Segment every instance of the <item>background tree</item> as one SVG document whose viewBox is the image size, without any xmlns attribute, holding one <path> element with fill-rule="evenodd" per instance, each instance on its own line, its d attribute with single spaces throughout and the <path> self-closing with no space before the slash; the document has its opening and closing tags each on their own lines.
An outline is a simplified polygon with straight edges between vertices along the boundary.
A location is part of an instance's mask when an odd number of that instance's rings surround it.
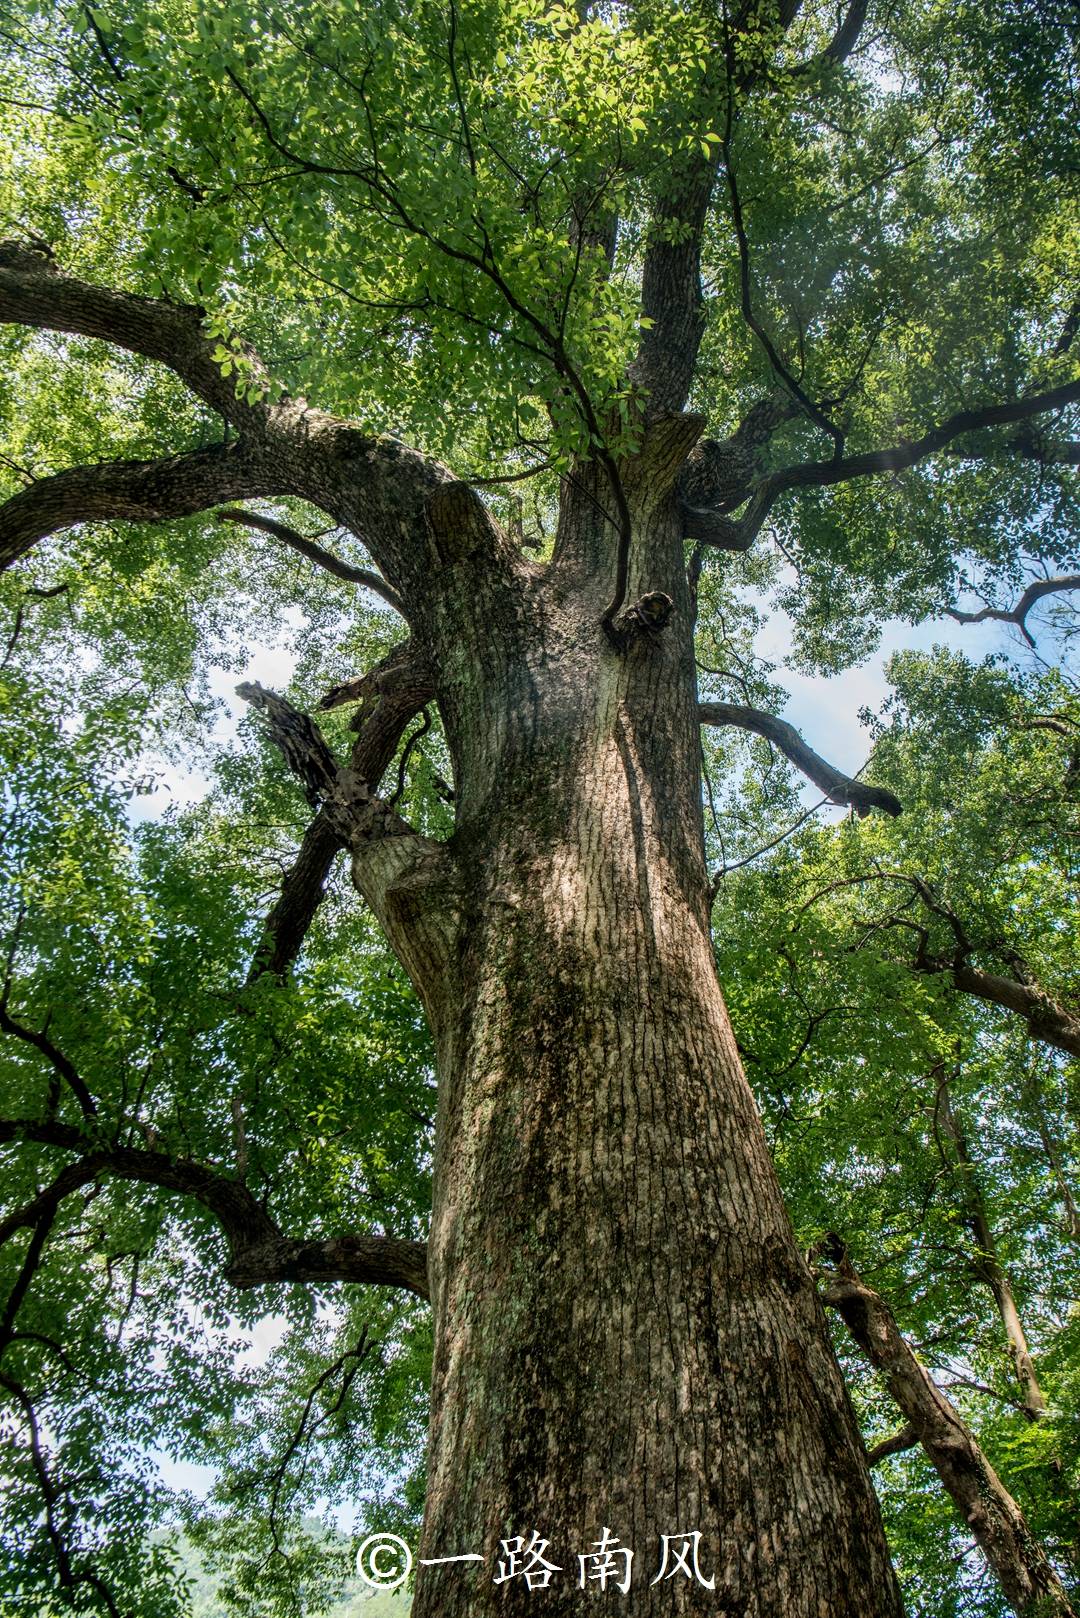
<svg viewBox="0 0 1080 1618">
<path fill-rule="evenodd" d="M 243 1610 L 316 1605 L 343 1574 L 345 1546 L 304 1532 L 300 1512 L 368 1490 L 367 1522 L 423 1526 L 423 1556 L 482 1551 L 486 1567 L 421 1570 L 417 1614 L 518 1610 L 533 1592 L 490 1582 L 500 1537 L 540 1529 L 565 1569 L 609 1526 L 639 1557 L 626 1611 L 894 1614 L 900 1610 L 863 1447 L 721 1002 L 707 921 L 719 902 L 718 958 L 805 1245 L 837 1228 L 917 1343 L 936 1333 L 1013 1414 L 993 1458 L 1070 1577 L 1072 1441 L 1055 1402 L 1069 1384 L 1068 1319 L 1044 1318 L 1072 1286 L 1071 1135 L 1061 1114 L 1077 1032 L 1069 864 L 1076 719 L 1066 692 L 955 663 L 897 666 L 900 708 L 878 737 L 868 788 L 777 721 L 775 687 L 744 644 L 766 599 L 792 613 L 795 663 L 829 673 L 867 654 L 885 618 L 999 614 L 1023 626 L 1075 585 L 1077 285 L 1071 41 L 1064 19 L 1025 7 L 638 6 L 622 11 L 531 4 L 221 9 L 143 0 L 130 7 L 8 11 L 0 288 L 9 497 L 0 512 L 7 609 L 2 1143 L 6 1164 L 2 1383 L 10 1408 L 10 1601 L 159 1614 L 176 1593 L 166 1546 L 146 1533 L 171 1508 L 148 1478 L 151 1448 L 226 1462 L 215 1514 L 188 1502 L 189 1523 Z M 249 680 L 240 748 L 214 748 L 209 673 L 276 634 L 296 657 L 288 700 Z M 867 820 L 786 843 L 787 778 L 739 779 L 742 746 L 773 747 Z M 124 805 L 158 761 L 196 751 L 213 779 L 196 809 L 134 828 Z M 899 1484 L 884 1491 L 902 1570 L 919 1600 L 933 1540 Z M 703 1583 L 647 1583 L 660 1534 L 704 1533 Z M 273 1313 L 285 1335 L 263 1370 L 236 1360 L 229 1325 Z M 897 1172 L 873 1169 L 883 1090 L 895 1095 Z M 552 1612 L 576 1610 L 582 1595 L 566 1572 L 543 1595 Z M 717 879 L 705 859 L 702 752 L 705 747 Z M 415 1470 L 431 1366 L 426 1480 Z M 363 908 L 333 871 L 343 851 Z M 780 1132 L 789 1105 L 816 1127 Z M 969 1600 L 961 1571 L 941 1599 Z"/>
<path fill-rule="evenodd" d="M 1074 1058 L 1061 1048 L 1061 1010 L 1075 1004 L 1075 694 L 1057 675 L 1021 674 L 995 659 L 978 666 L 942 649 L 933 655 L 901 654 L 888 668 L 895 689 L 871 755 L 873 775 L 905 801 L 902 817 L 801 830 L 763 859 L 733 872 L 720 883 L 715 924 L 733 1015 L 795 1220 L 808 1247 L 830 1230 L 849 1231 L 872 1286 L 890 1303 L 943 1390 L 965 1413 L 1040 1535 L 1075 1580 L 1076 1470 L 1073 1408 L 1076 1266 Z M 865 1404 L 891 1534 L 920 1611 L 1008 1611 L 993 1580 L 975 1594 L 955 1572 L 973 1548 L 958 1517 L 936 1505 L 913 1507 L 911 1490 L 926 1494 L 926 1465 L 893 1405 L 853 1359 L 847 1369 Z"/>
</svg>

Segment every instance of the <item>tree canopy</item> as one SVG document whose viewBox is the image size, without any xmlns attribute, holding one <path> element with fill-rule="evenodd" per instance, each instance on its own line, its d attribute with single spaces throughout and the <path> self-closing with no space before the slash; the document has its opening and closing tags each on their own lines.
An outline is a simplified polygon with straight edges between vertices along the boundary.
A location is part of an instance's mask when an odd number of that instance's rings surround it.
<svg viewBox="0 0 1080 1618">
<path fill-rule="evenodd" d="M 4 4 L 0 35 L 0 419 L 0 827 L 0 1387 L 4 1400 L 4 1612 L 170 1614 L 187 1600 L 166 1527 L 181 1522 L 239 1613 L 313 1613 L 340 1594 L 355 1546 L 311 1529 L 311 1513 L 416 1536 L 432 1341 L 421 1252 L 431 1208 L 436 1062 L 422 1007 L 374 912 L 356 903 L 334 837 L 283 763 L 258 707 L 230 727 L 220 693 L 269 645 L 286 666 L 289 712 L 314 713 L 335 757 L 366 744 L 372 789 L 424 839 L 452 835 L 457 781 L 430 669 L 397 653 L 424 569 L 406 549 L 421 497 L 461 488 L 537 570 L 552 559 L 565 489 L 584 490 L 610 531 L 599 613 L 613 637 L 629 606 L 625 475 L 649 429 L 686 407 L 698 430 L 676 490 L 694 602 L 715 949 L 733 1023 L 802 1246 L 837 1232 L 972 1427 L 1074 1596 L 1080 1589 L 1078 1142 L 1080 703 L 1070 666 L 1080 574 L 1080 271 L 1075 17 L 1047 0 L 827 0 L 564 6 L 544 0 L 199 5 L 193 0 L 121 0 L 105 5 Z M 904 1447 L 873 1468 L 910 1611 L 995 1618 L 1008 1610 L 921 1450 Z M 782 727 L 783 674 L 755 649 L 756 631 L 777 612 L 790 620 L 789 668 L 825 678 L 863 663 L 889 622 L 942 623 L 942 645 L 895 654 L 856 777 L 832 764 L 828 726 Z M 871 1448 L 904 1424 L 837 1320 L 835 1340 Z M 216 1468 L 213 1494 L 177 1496 L 156 1475 L 160 1454 Z M 144 814 L 142 798 L 194 769 L 207 789 L 163 814 Z M 1004 621 L 991 656 L 957 649 L 970 618 Z M 352 455 L 371 479 L 346 510 L 333 479 Z M 325 431 L 334 442 L 305 482 L 295 444 Z M 264 1360 L 239 1351 L 244 1334 L 270 1319 L 279 1329 Z"/>
</svg>

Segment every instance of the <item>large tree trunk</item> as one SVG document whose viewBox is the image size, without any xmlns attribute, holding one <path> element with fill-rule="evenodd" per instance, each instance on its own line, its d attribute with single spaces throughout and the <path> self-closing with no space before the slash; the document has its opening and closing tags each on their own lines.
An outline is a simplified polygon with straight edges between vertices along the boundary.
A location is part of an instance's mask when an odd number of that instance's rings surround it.
<svg viewBox="0 0 1080 1618">
<path fill-rule="evenodd" d="M 891 1618 L 901 1611 L 865 1459 L 809 1271 L 798 1253 L 716 981 L 708 923 L 691 616 L 677 527 L 654 463 L 631 489 L 637 529 L 629 599 L 660 588 L 675 600 L 671 624 L 616 651 L 599 630 L 611 543 L 600 482 L 565 503 L 557 566 L 485 605 L 484 655 L 476 655 L 461 621 L 439 660 L 456 671 L 440 697 L 455 760 L 460 825 L 454 839 L 464 915 L 450 979 L 428 998 L 440 1045 L 440 1094 L 429 1267 L 436 1327 L 428 1495 L 420 1558 L 483 1554 L 485 1562 L 419 1568 L 415 1618 L 581 1610 L 580 1562 L 606 1528 L 635 1555 L 627 1594 L 609 1584 L 602 1599 L 626 1612 Z M 505 1541 L 537 1531 L 557 1569 L 541 1592 L 516 1575 L 498 1583 Z M 663 1536 L 701 1534 L 696 1561 L 660 1580 Z"/>
</svg>

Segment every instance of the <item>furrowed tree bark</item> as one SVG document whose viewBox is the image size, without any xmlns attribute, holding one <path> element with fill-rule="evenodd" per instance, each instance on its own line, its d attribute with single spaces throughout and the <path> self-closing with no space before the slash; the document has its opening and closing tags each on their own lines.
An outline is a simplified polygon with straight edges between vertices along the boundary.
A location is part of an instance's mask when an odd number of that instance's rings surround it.
<svg viewBox="0 0 1080 1618">
<path fill-rule="evenodd" d="M 824 1294 L 824 1301 L 839 1312 L 860 1349 L 885 1378 L 891 1394 L 912 1427 L 950 1495 L 984 1553 L 1013 1611 L 1043 1618 L 1075 1618 L 1075 1611 L 1044 1551 L 1032 1535 L 1017 1502 L 1005 1488 L 957 1411 L 917 1359 L 901 1334 L 886 1302 L 860 1279 L 846 1256 L 842 1256 Z"/>
<path fill-rule="evenodd" d="M 455 773 L 457 828 L 452 844 L 462 910 L 442 977 L 421 982 L 438 1041 L 440 1088 L 429 1265 L 436 1330 L 426 1511 L 420 1559 L 482 1553 L 485 1563 L 419 1567 L 414 1618 L 455 1618 L 581 1611 L 578 1561 L 608 1528 L 634 1555 L 630 1591 L 615 1597 L 626 1614 L 738 1612 L 748 1618 L 895 1618 L 901 1609 L 861 1446 L 812 1282 L 794 1240 L 717 985 L 708 925 L 691 614 L 672 484 L 690 435 L 664 424 L 637 462 L 621 469 L 635 523 L 628 600 L 663 592 L 674 604 L 665 629 L 640 631 L 620 654 L 600 630 L 615 536 L 603 519 L 600 475 L 587 467 L 565 492 L 556 561 L 546 575 L 524 563 L 482 573 L 453 534 L 468 512 L 433 514 L 438 547 L 458 559 L 438 576 L 429 625 Z M 516 1575 L 496 1584 L 503 1542 L 537 1531 L 558 1571 L 540 1596 Z M 662 1537 L 699 1533 L 702 1582 L 681 1573 L 659 1579 Z"/>
<path fill-rule="evenodd" d="M 199 513 L 220 500 L 239 494 L 270 494 L 279 490 L 279 479 L 266 459 L 258 457 L 246 443 L 241 442 L 148 461 L 116 461 L 76 467 L 36 481 L 0 506 L 0 571 L 7 568 L 41 539 L 85 522 L 110 520 L 153 521 Z"/>
</svg>

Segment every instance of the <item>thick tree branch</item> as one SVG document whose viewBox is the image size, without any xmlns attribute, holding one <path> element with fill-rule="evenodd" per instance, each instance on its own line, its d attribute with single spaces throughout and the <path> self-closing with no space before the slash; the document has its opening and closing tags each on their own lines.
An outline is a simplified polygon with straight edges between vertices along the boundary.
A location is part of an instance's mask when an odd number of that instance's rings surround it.
<svg viewBox="0 0 1080 1618">
<path fill-rule="evenodd" d="M 817 55 L 802 63 L 794 71 L 799 76 L 814 76 L 827 69 L 842 64 L 851 53 L 858 41 L 864 28 L 869 0 L 851 0 L 848 9 L 829 44 Z"/>
<path fill-rule="evenodd" d="M 302 782 L 312 807 L 321 807 L 345 844 L 350 847 L 386 837 L 416 837 L 416 831 L 371 790 L 371 786 L 351 769 L 341 768 L 312 718 L 278 695 L 256 683 L 244 683 L 237 687 L 238 696 L 265 714 L 272 742 L 280 749 L 290 769 Z"/>
<path fill-rule="evenodd" d="M 273 407 L 263 398 L 249 404 L 246 384 L 269 390 L 271 380 L 256 351 L 233 338 L 228 345 L 235 357 L 232 373 L 226 377 L 215 355 L 220 341 L 206 334 L 203 308 L 103 288 L 61 272 L 47 255 L 23 242 L 0 242 L 0 321 L 100 339 L 165 365 L 182 379 L 192 392 L 242 432 L 262 432 Z M 242 368 L 245 386 L 238 391 L 236 360 Z"/>
<path fill-rule="evenodd" d="M 874 924 L 873 932 L 893 927 L 914 931 L 918 948 L 910 969 L 921 972 L 950 975 L 956 988 L 1024 1017 L 1033 1038 L 1073 1055 L 1080 1055 L 1080 1019 L 1035 985 L 1016 977 L 1006 978 L 969 965 L 975 947 L 956 913 L 938 899 L 926 879 L 900 872 L 878 871 L 844 879 L 816 892 L 802 905 L 800 914 L 829 893 L 881 881 L 907 885 L 921 900 L 924 906 L 948 925 L 956 944 L 951 953 L 932 953 L 927 928 L 905 917 L 891 915 Z M 1019 958 L 999 941 L 986 946 L 1015 963 Z"/>
<path fill-rule="evenodd" d="M 702 235 L 718 167 L 719 150 L 712 156 L 692 159 L 684 176 L 655 205 L 642 272 L 642 312 L 649 324 L 643 328 L 639 349 L 629 372 L 634 383 L 645 392 L 647 418 L 681 411 L 685 406 L 706 321 L 700 269 Z"/>
<path fill-rule="evenodd" d="M 733 726 L 751 731 L 772 741 L 804 775 L 823 791 L 833 803 L 849 805 L 862 817 L 877 808 L 894 817 L 902 812 L 900 801 L 886 789 L 862 783 L 838 770 L 810 748 L 793 726 L 778 717 L 754 708 L 718 702 L 702 702 L 699 706 L 700 722 L 718 727 Z"/>
<path fill-rule="evenodd" d="M 1029 1031 L 1034 1038 L 1074 1056 L 1080 1056 L 1080 1020 L 1037 987 L 971 967 L 965 960 L 935 960 L 927 956 L 925 964 L 916 962 L 917 969 L 950 973 L 956 987 L 985 1001 L 1016 1013 L 1026 1021 Z"/>
<path fill-rule="evenodd" d="M 366 746 L 374 746 L 374 733 L 369 733 L 369 727 L 379 719 L 384 723 L 399 709 L 407 709 L 408 719 L 435 697 L 435 675 L 429 660 L 411 638 L 397 644 L 373 669 L 362 675 L 336 685 L 326 692 L 318 704 L 321 711 L 352 703 L 360 705 L 350 727 L 368 736 Z M 389 760 L 376 772 L 373 761 L 364 765 L 354 756 L 353 765 L 371 784 L 377 784 Z"/>
<path fill-rule="evenodd" d="M 1036 985 L 1025 981 L 1022 976 L 1006 978 L 972 966 L 969 961 L 974 947 L 959 917 L 938 898 L 928 882 L 917 876 L 907 877 L 897 874 L 892 880 L 906 881 L 915 889 L 926 908 L 946 922 L 955 938 L 955 949 L 951 957 L 930 954 L 925 933 L 920 939 L 914 970 L 930 973 L 949 973 L 958 989 L 1018 1014 L 1026 1021 L 1032 1037 L 1073 1055 L 1080 1055 L 1080 1020 Z M 1017 955 L 1006 952 L 1008 958 L 1022 968 Z"/>
<path fill-rule="evenodd" d="M 831 1238 L 830 1260 L 836 1264 L 822 1298 L 840 1314 L 859 1348 L 884 1376 L 889 1389 L 998 1578 L 1007 1600 L 1017 1614 L 1045 1614 L 1049 1618 L 1075 1618 L 1075 1613 L 1052 1566 L 1031 1532 L 1016 1501 L 1005 1489 L 958 1412 L 918 1360 L 901 1334 L 886 1302 L 861 1281 L 836 1238 Z"/>
<path fill-rule="evenodd" d="M 200 398 L 237 428 L 242 440 L 230 453 L 239 460 L 249 453 L 259 462 L 252 480 L 224 481 L 211 493 L 209 504 L 252 496 L 292 495 L 309 501 L 364 542 L 387 584 L 411 611 L 421 612 L 437 585 L 444 554 L 466 543 L 479 561 L 502 569 L 511 588 L 518 587 L 520 559 L 474 492 L 450 500 L 442 522 L 467 520 L 468 534 L 440 533 L 439 496 L 459 486 L 448 468 L 391 437 L 372 436 L 298 398 L 278 395 L 255 351 L 233 335 L 221 343 L 205 334 L 202 309 L 101 288 L 59 272 L 47 252 L 19 242 L 0 243 L 0 321 L 98 338 L 168 366 Z M 176 498 L 154 500 L 154 489 L 142 487 L 136 463 L 133 489 L 125 486 L 122 472 L 85 469 L 62 475 L 66 484 L 36 485 L 8 504 L 9 542 L 15 555 L 43 533 L 97 516 L 151 518 L 204 509 L 207 499 L 176 491 Z M 603 439 L 580 382 L 559 346 L 555 358 L 580 398 L 592 434 Z M 491 264 L 469 255 L 467 259 L 508 292 Z M 60 512 L 45 511 L 49 500 L 65 496 Z M 403 224 L 423 235 L 417 223 L 404 215 Z M 165 463 L 149 463 L 152 474 Z"/>
<path fill-rule="evenodd" d="M 711 513 L 729 511 L 745 500 L 767 446 L 778 427 L 799 413 L 797 402 L 788 396 L 758 400 L 748 411 L 733 434 L 725 440 L 703 438 L 689 453 L 676 485 L 681 506 L 692 511 L 704 509 Z"/>
<path fill-rule="evenodd" d="M 95 1181 L 106 1160 L 101 1153 L 90 1152 L 86 1157 L 62 1170 L 50 1184 L 29 1201 L 0 1220 L 0 1246 L 4 1245 L 17 1231 L 34 1226 L 54 1215 L 60 1204 L 66 1197 Z"/>
<path fill-rule="evenodd" d="M 737 519 L 719 517 L 712 511 L 684 513 L 686 536 L 720 549 L 745 550 L 752 544 L 779 497 L 792 489 L 830 486 L 856 478 L 905 470 L 945 447 L 963 434 L 1022 420 L 1080 401 L 1080 380 L 1019 400 L 959 411 L 915 440 L 876 450 L 826 461 L 801 463 L 767 474 L 752 492 L 743 515 Z"/>
<path fill-rule="evenodd" d="M 239 1288 L 286 1282 L 352 1282 L 403 1287 L 428 1300 L 427 1249 L 424 1242 L 385 1237 L 356 1235 L 314 1240 L 291 1239 L 282 1237 L 243 1250 L 226 1268 L 226 1279 Z"/>
<path fill-rule="evenodd" d="M 909 1423 L 894 1434 L 870 1447 L 867 1452 L 867 1462 L 870 1467 L 874 1467 L 893 1455 L 906 1452 L 919 1445 L 919 1437 L 914 1427 Z"/>
<path fill-rule="evenodd" d="M 155 1149 L 101 1143 L 74 1127 L 48 1121 L 0 1119 L 0 1143 L 25 1141 L 79 1153 L 81 1159 L 60 1175 L 33 1203 L 9 1217 L 5 1224 L 17 1229 L 52 1212 L 62 1198 L 100 1175 L 155 1186 L 190 1197 L 213 1214 L 229 1246 L 225 1277 L 239 1287 L 294 1281 L 320 1282 L 345 1281 L 401 1286 L 427 1298 L 426 1249 L 423 1243 L 376 1236 L 348 1236 L 308 1240 L 287 1238 L 246 1185 L 196 1161 Z M 33 1221 L 29 1217 L 29 1208 L 41 1204 Z"/>
<path fill-rule="evenodd" d="M 215 513 L 217 521 L 237 523 L 263 532 L 277 539 L 322 569 L 347 582 L 363 586 L 378 595 L 399 613 L 405 612 L 400 597 L 381 575 L 369 569 L 353 566 L 341 560 L 317 543 L 286 524 L 253 512 L 242 510 L 222 510 Z"/>
<path fill-rule="evenodd" d="M 0 506 L 0 570 L 8 567 L 39 540 L 82 523 L 111 520 L 150 522 L 196 514 L 228 498 L 276 493 L 279 480 L 269 463 L 243 441 L 148 461 L 114 461 L 76 467 L 35 481 Z"/>
<path fill-rule="evenodd" d="M 661 184 L 651 211 L 642 276 L 642 312 L 651 324 L 644 327 L 637 355 L 630 368 L 631 380 L 646 393 L 646 418 L 683 411 L 689 392 L 707 315 L 701 282 L 701 243 L 721 160 L 721 143 L 707 142 L 708 152 L 695 148 L 691 156 L 680 155 Z M 771 26 L 762 34 L 762 15 L 754 0 L 746 0 L 723 22 L 722 49 L 716 50 L 701 87 L 702 109 L 711 108 L 714 121 L 725 115 L 729 138 L 736 115 L 735 101 L 749 96 L 765 65 L 760 40 L 767 38 L 766 54 L 774 50 Z M 774 15 L 781 32 L 786 31 L 798 13 L 801 0 L 779 0 Z"/>
<path fill-rule="evenodd" d="M 53 1121 L 27 1120 L 0 1120 L 0 1143 L 20 1140 L 74 1152 L 95 1162 L 98 1172 L 106 1172 L 113 1177 L 157 1186 L 188 1195 L 212 1212 L 233 1248 L 277 1236 L 279 1231 L 267 1212 L 243 1183 L 229 1178 L 191 1158 L 174 1157 L 163 1151 L 102 1141 L 76 1127 Z"/>
<path fill-rule="evenodd" d="M 1036 604 L 1048 595 L 1080 589 L 1080 574 L 1059 576 L 1034 582 L 1026 588 L 1013 609 L 999 609 L 985 607 L 976 612 L 971 613 L 952 608 L 947 609 L 947 615 L 962 624 L 974 624 L 989 620 L 994 620 L 1017 625 L 1030 645 L 1034 647 L 1035 641 L 1026 626 L 1026 618 Z"/>
<path fill-rule="evenodd" d="M 271 741 L 281 752 L 289 769 L 302 781 L 307 799 L 313 808 L 336 803 L 339 793 L 347 793 L 350 783 L 339 781 L 341 771 L 326 741 L 310 716 L 297 709 L 285 699 L 256 682 L 245 682 L 236 687 L 237 696 L 265 714 Z M 347 836 L 347 806 L 343 805 L 339 814 L 330 813 L 343 839 Z"/>
</svg>

